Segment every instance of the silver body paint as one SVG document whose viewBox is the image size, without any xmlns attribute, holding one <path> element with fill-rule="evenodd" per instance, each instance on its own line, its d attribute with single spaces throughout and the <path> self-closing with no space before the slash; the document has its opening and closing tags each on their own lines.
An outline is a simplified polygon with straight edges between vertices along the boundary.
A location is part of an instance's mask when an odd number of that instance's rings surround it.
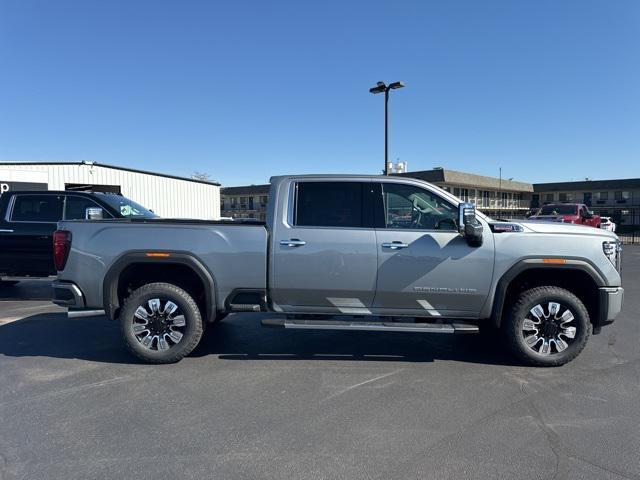
<svg viewBox="0 0 640 480">
<path fill-rule="evenodd" d="M 546 257 L 573 259 L 589 265 L 602 277 L 604 287 L 620 287 L 620 275 L 602 252 L 602 242 L 617 240 L 616 234 L 591 227 L 556 223 L 534 222 L 516 222 L 524 228 L 522 232 L 492 233 L 489 218 L 478 212 L 477 218 L 483 227 L 483 244 L 473 248 L 458 232 L 439 230 L 411 230 L 356 228 L 297 227 L 292 222 L 293 184 L 304 181 L 328 181 L 393 182 L 416 185 L 457 206 L 460 200 L 441 189 L 425 182 L 404 177 L 314 175 L 277 177 L 271 179 L 270 199 L 266 225 L 233 225 L 221 222 L 171 222 L 81 221 L 61 222 L 58 227 L 72 232 L 72 248 L 65 269 L 59 273 L 59 280 L 74 282 L 84 294 L 86 308 L 103 308 L 103 283 L 106 273 L 117 259 L 130 252 L 159 251 L 185 252 L 197 259 L 214 278 L 216 303 L 219 311 L 225 311 L 225 300 L 234 289 L 257 289 L 266 291 L 269 306 L 276 312 L 471 318 L 489 318 L 491 312 L 498 282 L 511 267 L 522 261 L 538 261 Z M 408 247 L 398 250 L 383 249 L 381 244 L 395 241 L 406 243 Z"/>
</svg>

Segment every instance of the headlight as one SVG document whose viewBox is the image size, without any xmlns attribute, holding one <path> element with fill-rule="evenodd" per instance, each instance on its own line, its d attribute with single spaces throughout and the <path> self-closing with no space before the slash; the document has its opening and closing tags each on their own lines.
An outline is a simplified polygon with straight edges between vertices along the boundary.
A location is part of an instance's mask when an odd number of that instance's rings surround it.
<svg viewBox="0 0 640 480">
<path fill-rule="evenodd" d="M 620 241 L 605 241 L 602 245 L 604 254 L 611 262 L 618 271 L 620 270 L 621 261 L 621 257 L 622 247 Z"/>
</svg>

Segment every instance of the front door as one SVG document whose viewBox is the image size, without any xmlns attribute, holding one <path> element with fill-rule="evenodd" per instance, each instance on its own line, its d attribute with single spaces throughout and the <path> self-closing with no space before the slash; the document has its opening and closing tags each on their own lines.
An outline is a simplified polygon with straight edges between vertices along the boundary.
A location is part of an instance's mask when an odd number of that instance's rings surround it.
<svg viewBox="0 0 640 480">
<path fill-rule="evenodd" d="M 368 314 L 375 294 L 377 262 L 376 234 L 372 224 L 371 201 L 371 181 L 325 181 L 303 180 L 285 186 L 291 193 L 284 195 L 289 206 L 284 219 L 275 226 L 272 238 L 272 263 L 270 296 L 276 311 L 358 314 Z"/>
<path fill-rule="evenodd" d="M 408 315 L 427 316 L 474 317 L 478 315 L 488 296 L 493 274 L 494 254 L 493 237 L 486 222 L 482 221 L 484 228 L 484 241 L 481 247 L 471 247 L 457 231 L 458 213 L 457 206 L 439 196 L 436 190 L 431 191 L 420 185 L 390 181 L 382 182 L 382 199 L 378 208 L 383 210 L 382 228 L 377 229 L 378 265 L 377 289 L 373 307 L 381 314 L 404 313 Z"/>
</svg>

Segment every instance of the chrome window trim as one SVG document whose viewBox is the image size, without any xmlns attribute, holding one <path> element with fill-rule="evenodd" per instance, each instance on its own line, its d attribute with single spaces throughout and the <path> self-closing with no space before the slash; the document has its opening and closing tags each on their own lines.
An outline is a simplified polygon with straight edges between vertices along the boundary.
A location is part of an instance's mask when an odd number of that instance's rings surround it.
<svg viewBox="0 0 640 480">
<path fill-rule="evenodd" d="M 302 226 L 296 225 L 294 215 L 296 211 L 297 193 L 297 187 L 299 183 L 309 183 L 313 182 L 332 183 L 359 183 L 366 184 L 373 183 L 374 180 L 366 178 L 359 179 L 361 178 L 354 179 L 346 178 L 342 179 L 320 178 L 314 178 L 310 179 L 290 179 L 290 190 L 288 193 L 289 200 L 288 201 L 287 220 L 285 223 L 289 228 L 296 229 L 344 230 L 369 231 L 374 231 L 376 228 L 364 227 L 325 226 Z"/>
</svg>

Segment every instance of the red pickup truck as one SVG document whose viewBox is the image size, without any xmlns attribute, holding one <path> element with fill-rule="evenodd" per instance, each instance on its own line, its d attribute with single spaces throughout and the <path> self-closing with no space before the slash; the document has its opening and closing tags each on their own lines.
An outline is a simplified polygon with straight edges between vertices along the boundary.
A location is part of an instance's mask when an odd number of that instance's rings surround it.
<svg viewBox="0 0 640 480">
<path fill-rule="evenodd" d="M 563 203 L 561 204 L 552 204 L 544 205 L 536 215 L 530 217 L 529 220 L 551 221 L 555 221 L 567 223 L 587 225 L 598 228 L 600 227 L 601 217 L 592 213 L 585 204 L 571 203 Z"/>
</svg>

